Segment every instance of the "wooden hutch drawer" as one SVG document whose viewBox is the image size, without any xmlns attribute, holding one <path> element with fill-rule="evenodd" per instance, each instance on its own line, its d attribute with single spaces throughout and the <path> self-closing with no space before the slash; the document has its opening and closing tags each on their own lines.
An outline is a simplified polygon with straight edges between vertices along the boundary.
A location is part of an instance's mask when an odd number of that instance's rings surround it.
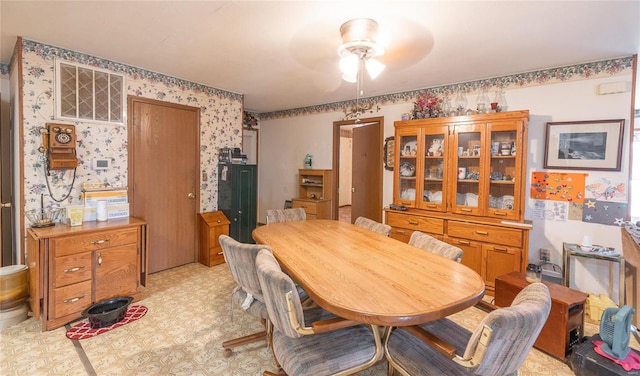
<svg viewBox="0 0 640 376">
<path fill-rule="evenodd" d="M 302 208 L 304 209 L 308 219 L 331 219 L 331 200 L 322 200 L 306 199 L 294 198 L 292 201 L 292 208 Z"/>
<path fill-rule="evenodd" d="M 87 234 L 75 236 L 64 237 L 51 240 L 52 249 L 54 249 L 56 257 L 62 256 L 114 246 L 136 243 L 138 240 L 138 233 L 139 229 L 136 226 L 131 228 L 94 232 Z"/>
<path fill-rule="evenodd" d="M 307 200 L 293 199 L 292 202 L 292 207 L 295 208 L 304 208 L 307 215 L 308 214 L 316 214 L 317 212 L 317 202 L 311 200 Z"/>
<path fill-rule="evenodd" d="M 88 279 L 87 281 L 59 288 L 53 290 L 53 295 L 49 301 L 53 306 L 49 312 L 53 314 L 53 318 L 57 318 L 82 311 L 86 308 L 91 305 L 92 301 L 92 281 Z"/>
<path fill-rule="evenodd" d="M 437 234 L 441 235 L 444 234 L 444 220 L 442 219 L 417 216 L 413 215 L 388 211 L 386 213 L 386 223 L 391 226 L 401 228 L 416 230 L 433 234 Z"/>
<path fill-rule="evenodd" d="M 494 226 L 463 222 L 449 221 L 448 224 L 447 234 L 452 237 L 462 238 L 475 240 L 487 243 L 508 245 L 516 247 L 521 247 L 522 245 L 523 232 L 519 230 Z"/>
<path fill-rule="evenodd" d="M 75 283 L 92 279 L 92 255 L 91 251 L 67 256 L 55 258 L 54 265 L 55 269 L 52 274 L 55 278 L 54 287 L 61 287 Z"/>
<path fill-rule="evenodd" d="M 389 236 L 390 237 L 408 244 L 410 237 L 414 231 L 415 230 L 406 229 L 402 228 L 392 227 Z"/>
</svg>

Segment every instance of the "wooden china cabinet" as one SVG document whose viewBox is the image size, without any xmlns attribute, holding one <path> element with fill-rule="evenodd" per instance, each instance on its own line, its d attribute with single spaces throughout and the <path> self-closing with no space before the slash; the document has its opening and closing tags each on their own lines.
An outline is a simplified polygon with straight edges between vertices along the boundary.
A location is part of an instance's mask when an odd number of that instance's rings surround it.
<svg viewBox="0 0 640 376">
<path fill-rule="evenodd" d="M 528 237 L 531 224 L 524 220 L 528 110 L 487 114 L 402 121 L 395 122 L 394 204 L 406 207 L 406 211 L 386 209 L 386 223 L 392 226 L 391 237 L 407 242 L 414 230 L 422 231 L 463 249 L 464 253 L 462 263 L 477 271 L 485 280 L 488 292 L 493 292 L 495 277 L 515 271 L 524 271 L 528 258 Z"/>
</svg>

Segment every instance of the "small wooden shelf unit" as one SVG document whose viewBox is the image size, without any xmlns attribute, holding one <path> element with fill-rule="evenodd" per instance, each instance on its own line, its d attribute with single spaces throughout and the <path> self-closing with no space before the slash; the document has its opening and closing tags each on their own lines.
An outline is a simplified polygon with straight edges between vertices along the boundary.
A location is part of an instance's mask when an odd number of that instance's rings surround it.
<svg viewBox="0 0 640 376">
<path fill-rule="evenodd" d="M 332 219 L 332 170 L 326 169 L 300 169 L 298 179 L 298 198 L 292 199 L 292 208 L 303 208 L 306 213 L 307 219 Z"/>
</svg>

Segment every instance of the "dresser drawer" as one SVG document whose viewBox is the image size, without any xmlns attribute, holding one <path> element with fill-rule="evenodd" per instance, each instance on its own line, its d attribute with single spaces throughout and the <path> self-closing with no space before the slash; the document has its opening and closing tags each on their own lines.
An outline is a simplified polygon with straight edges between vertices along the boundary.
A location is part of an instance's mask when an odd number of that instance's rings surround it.
<svg viewBox="0 0 640 376">
<path fill-rule="evenodd" d="M 387 211 L 386 214 L 386 223 L 393 227 L 409 229 L 434 234 L 442 235 L 444 232 L 444 220 L 436 218 L 431 218 Z"/>
<path fill-rule="evenodd" d="M 397 240 L 401 241 L 405 243 L 408 243 L 412 234 L 413 234 L 414 230 L 406 229 L 402 228 L 392 227 L 389 236 L 390 237 Z"/>
<path fill-rule="evenodd" d="M 461 238 L 475 240 L 487 243 L 508 245 L 521 248 L 523 239 L 523 232 L 519 230 L 493 226 L 462 222 L 450 221 L 448 223 L 447 235 L 451 237 Z"/>
<path fill-rule="evenodd" d="M 61 257 L 55 258 L 54 265 L 55 269 L 52 274 L 55 278 L 54 287 L 61 287 L 75 283 L 91 279 L 92 275 L 92 252 L 85 252 Z"/>
<path fill-rule="evenodd" d="M 54 318 L 59 318 L 71 314 L 80 312 L 91 305 L 92 301 L 91 291 L 92 285 L 92 280 L 86 281 L 59 288 L 54 289 L 52 296 L 49 301 L 53 306 L 49 313 L 53 313 Z"/>
<path fill-rule="evenodd" d="M 317 203 L 313 201 L 302 200 L 298 200 L 294 199 L 293 201 L 292 199 L 292 207 L 295 208 L 304 208 L 305 211 L 307 215 L 312 214 L 310 215 L 315 215 L 317 212 Z"/>
<path fill-rule="evenodd" d="M 52 247 L 57 257 L 109 247 L 134 243 L 137 243 L 138 228 L 128 228 L 104 231 L 94 232 L 88 234 L 59 238 L 51 240 Z"/>
</svg>

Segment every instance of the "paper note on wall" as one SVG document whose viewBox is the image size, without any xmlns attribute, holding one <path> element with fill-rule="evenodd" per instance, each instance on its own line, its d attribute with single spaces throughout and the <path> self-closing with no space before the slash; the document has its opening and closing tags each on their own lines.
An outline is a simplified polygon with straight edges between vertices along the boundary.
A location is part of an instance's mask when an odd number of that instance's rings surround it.
<svg viewBox="0 0 640 376">
<path fill-rule="evenodd" d="M 566 221 L 568 213 L 568 202 L 562 202 L 542 200 L 535 200 L 534 202 L 533 219 L 543 220 Z"/>
<path fill-rule="evenodd" d="M 627 202 L 626 183 L 621 181 L 615 181 L 605 178 L 586 178 L 585 194 L 585 198 L 595 200 L 615 202 Z"/>
<path fill-rule="evenodd" d="M 624 220 L 627 214 L 627 203 L 611 202 L 588 199 L 584 202 L 583 209 L 583 222 L 597 223 L 607 225 L 614 225 L 621 226 L 624 224 Z"/>
<path fill-rule="evenodd" d="M 544 172 L 532 172 L 530 191 L 530 198 L 538 200 L 546 200 L 557 201 L 576 202 L 580 203 L 584 202 L 585 188 L 585 179 L 587 174 L 579 173 L 566 173 Z"/>
</svg>

